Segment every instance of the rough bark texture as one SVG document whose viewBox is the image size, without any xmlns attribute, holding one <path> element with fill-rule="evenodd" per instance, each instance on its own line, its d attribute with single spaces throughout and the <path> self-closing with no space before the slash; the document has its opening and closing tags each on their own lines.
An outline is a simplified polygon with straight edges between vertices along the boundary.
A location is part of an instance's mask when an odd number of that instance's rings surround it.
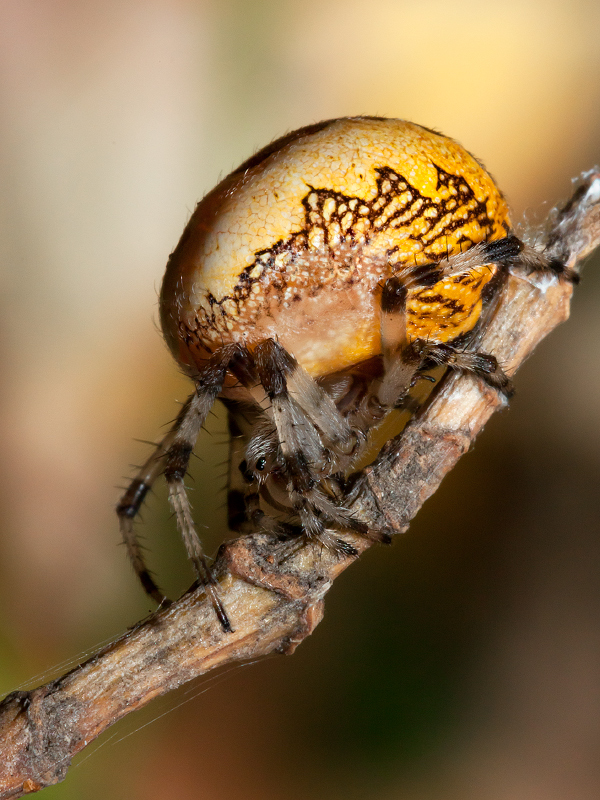
<svg viewBox="0 0 600 800">
<path fill-rule="evenodd" d="M 0 706 L 0 798 L 18 797 L 63 780 L 74 755 L 120 718 L 162 694 L 218 666 L 271 653 L 289 653 L 314 630 L 323 615 L 323 599 L 335 578 L 351 564 L 307 543 L 278 567 L 278 546 L 270 536 L 260 534 L 226 543 L 221 549 L 216 566 L 222 597 L 236 631 L 224 634 L 203 591 L 193 589 L 168 608 L 161 609 L 66 675 L 34 690 L 9 694 Z M 376 462 L 365 470 L 353 490 L 353 508 L 360 517 L 391 532 L 403 532 L 423 504 L 473 441 L 493 412 L 504 404 L 497 394 L 473 378 L 448 374 L 406 430 L 383 449 Z M 511 376 L 547 333 L 568 317 L 572 284 L 546 280 L 539 286 L 516 275 L 510 279 L 495 316 L 481 342 L 481 349 L 495 354 Z M 575 269 L 600 242 L 600 172 L 585 175 L 570 202 L 550 220 L 547 244 L 549 251 Z M 365 539 L 347 535 L 361 553 L 370 545 Z"/>
</svg>

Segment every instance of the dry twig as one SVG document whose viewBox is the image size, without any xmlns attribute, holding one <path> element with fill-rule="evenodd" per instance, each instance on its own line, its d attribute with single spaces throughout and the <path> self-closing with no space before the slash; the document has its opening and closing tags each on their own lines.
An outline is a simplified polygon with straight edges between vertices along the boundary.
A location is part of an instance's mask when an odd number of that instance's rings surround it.
<svg viewBox="0 0 600 800">
<path fill-rule="evenodd" d="M 323 614 L 323 598 L 335 578 L 353 561 L 339 559 L 308 543 L 282 564 L 277 561 L 277 545 L 270 536 L 260 534 L 231 541 L 222 547 L 216 564 L 222 595 L 236 632 L 224 633 L 203 591 L 191 591 L 173 605 L 152 615 L 81 665 L 60 678 L 31 691 L 11 693 L 0 706 L 0 798 L 18 797 L 63 780 L 73 756 L 120 718 L 152 700 L 213 668 L 277 651 L 289 653 L 315 629 Z M 396 533 L 404 532 L 424 501 L 430 496 L 503 401 L 479 380 L 448 374 L 426 404 L 400 436 L 388 444 L 358 482 L 353 493 L 353 507 L 360 518 Z M 497 312 L 482 340 L 482 349 L 495 354 L 511 376 L 543 337 L 568 317 L 572 285 L 551 280 L 544 290 L 519 277 L 511 277 Z M 546 243 L 551 253 L 575 269 L 600 242 L 600 172 L 587 173 L 569 203 L 551 219 Z M 360 552 L 370 545 L 364 538 L 350 537 Z"/>
</svg>

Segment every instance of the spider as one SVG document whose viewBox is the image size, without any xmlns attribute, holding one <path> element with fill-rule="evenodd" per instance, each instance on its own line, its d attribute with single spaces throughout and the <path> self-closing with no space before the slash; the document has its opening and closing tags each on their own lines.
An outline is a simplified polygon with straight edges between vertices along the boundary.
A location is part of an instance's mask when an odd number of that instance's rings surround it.
<svg viewBox="0 0 600 800">
<path fill-rule="evenodd" d="M 492 316 L 510 269 L 546 273 L 571 281 L 576 277 L 560 262 L 523 242 L 512 232 L 506 201 L 483 166 L 454 140 L 408 121 L 371 117 L 333 119 L 299 129 L 269 144 L 226 177 L 198 204 L 168 262 L 159 302 L 163 334 L 176 360 L 196 385 L 172 426 L 126 490 L 117 508 L 123 539 L 145 591 L 160 604 L 166 600 L 145 565 L 132 523 L 157 476 L 164 474 L 176 520 L 190 558 L 225 632 L 232 629 L 194 525 L 184 481 L 190 457 L 203 422 L 218 397 L 227 407 L 231 435 L 231 474 L 228 498 L 230 528 L 244 532 L 264 530 L 292 540 L 301 535 L 343 556 L 354 556 L 357 550 L 338 535 L 345 529 L 381 542 L 390 538 L 353 517 L 345 503 L 346 479 L 364 454 L 369 432 L 395 408 L 410 408 L 412 386 L 437 364 L 474 375 L 507 397 L 512 393 L 511 382 L 493 355 L 476 351 L 477 338 Z"/>
</svg>

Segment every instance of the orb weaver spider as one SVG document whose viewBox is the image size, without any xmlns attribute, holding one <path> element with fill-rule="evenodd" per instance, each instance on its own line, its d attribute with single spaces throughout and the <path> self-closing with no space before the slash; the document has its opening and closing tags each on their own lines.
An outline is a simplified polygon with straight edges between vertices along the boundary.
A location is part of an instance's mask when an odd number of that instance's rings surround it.
<svg viewBox="0 0 600 800">
<path fill-rule="evenodd" d="M 410 406 L 410 390 L 426 371 L 438 365 L 474 375 L 508 397 L 512 383 L 492 354 L 476 351 L 477 336 L 490 320 L 510 268 L 553 274 L 562 279 L 576 279 L 563 264 L 517 238 L 512 231 L 506 201 L 483 166 L 453 139 L 407 121 L 370 117 L 333 119 L 297 130 L 266 146 L 220 182 L 197 206 L 168 262 L 160 299 L 162 329 L 170 350 L 196 386 L 170 429 L 132 481 L 117 507 L 122 534 L 134 567 L 146 592 L 161 604 L 165 599 L 146 566 L 132 525 L 146 494 L 159 475 L 164 474 L 175 516 L 189 556 L 225 631 L 232 629 L 194 525 L 184 480 L 197 436 L 216 398 L 226 405 L 230 424 L 232 476 L 228 497 L 230 528 L 244 532 L 265 530 L 286 538 L 307 537 L 344 556 L 356 555 L 356 549 L 337 534 L 346 529 L 381 542 L 390 537 L 354 518 L 344 503 L 345 479 L 364 454 L 369 432 L 394 409 Z"/>
</svg>

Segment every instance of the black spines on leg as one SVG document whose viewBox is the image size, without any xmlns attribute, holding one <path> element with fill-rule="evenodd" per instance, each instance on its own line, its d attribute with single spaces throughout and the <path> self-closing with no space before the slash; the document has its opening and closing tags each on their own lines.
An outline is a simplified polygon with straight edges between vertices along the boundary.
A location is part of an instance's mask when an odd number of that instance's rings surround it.
<svg viewBox="0 0 600 800">
<path fill-rule="evenodd" d="M 143 588 L 147 595 L 154 599 L 157 604 L 163 606 L 170 605 L 171 601 L 166 597 L 163 594 L 157 586 L 149 571 L 146 568 L 138 572 L 138 577 Z"/>
<path fill-rule="evenodd" d="M 311 473 L 310 467 L 304 455 L 301 451 L 296 451 L 285 456 L 285 463 L 287 472 L 296 491 L 303 493 L 309 492 L 318 484 L 314 478 Z"/>
<path fill-rule="evenodd" d="M 196 392 L 199 396 L 202 392 L 218 395 L 222 388 L 227 370 L 237 361 L 240 356 L 245 357 L 248 352 L 245 346 L 236 343 L 224 346 L 215 352 L 208 360 L 199 372 L 196 379 Z"/>
<path fill-rule="evenodd" d="M 484 252 L 489 259 L 500 263 L 525 263 L 531 270 L 543 272 L 548 271 L 561 278 L 577 284 L 580 278 L 578 273 L 566 266 L 565 259 L 557 257 L 549 257 L 542 253 L 537 252 L 530 246 L 525 245 L 519 238 L 511 234 L 503 238 L 485 243 Z M 523 260 L 518 258 L 523 253 Z"/>
<path fill-rule="evenodd" d="M 279 401 L 280 412 L 284 420 L 290 413 L 292 407 L 287 386 L 287 378 L 297 366 L 295 361 L 275 340 L 269 339 L 262 343 L 256 348 L 254 356 L 261 383 L 271 402 Z M 295 491 L 305 493 L 314 488 L 316 482 L 311 473 L 310 467 L 304 454 L 288 441 L 283 443 L 283 453 L 287 474 Z"/>
<path fill-rule="evenodd" d="M 578 283 L 580 278 L 578 273 L 566 265 L 569 260 L 569 253 L 556 252 L 556 244 L 552 239 L 547 242 L 545 249 L 541 251 L 534 247 L 529 245 L 525 245 L 522 253 L 517 263 L 527 273 L 538 273 L 542 275 L 546 272 L 556 276 L 561 280 L 565 280 L 574 284 Z"/>
<path fill-rule="evenodd" d="M 286 393 L 286 383 L 284 375 L 281 372 L 272 370 L 261 363 L 261 353 L 257 352 L 256 356 L 261 378 L 261 382 L 268 397 L 272 400 Z"/>
<path fill-rule="evenodd" d="M 469 369 L 479 377 L 483 379 L 487 384 L 501 392 L 509 400 L 514 394 L 514 386 L 506 374 L 499 365 L 496 357 L 490 354 L 482 353 L 475 353 Z"/>
<path fill-rule="evenodd" d="M 237 349 L 232 356 L 228 366 L 229 370 L 240 382 L 243 386 L 248 387 L 257 384 L 257 375 L 252 355 L 245 345 L 236 345 Z"/>
<path fill-rule="evenodd" d="M 169 489 L 169 498 L 177 520 L 177 525 L 200 582 L 205 588 L 216 615 L 224 632 L 231 632 L 232 628 L 229 619 L 219 595 L 218 585 L 204 554 L 202 546 L 196 530 L 184 483 L 184 479 L 196 439 L 213 404 L 223 387 L 228 369 L 234 361 L 249 357 L 247 349 L 243 345 L 233 344 L 222 347 L 216 351 L 199 371 L 196 378 L 196 391 L 187 405 L 184 412 L 179 416 L 174 429 L 174 437 L 164 457 L 164 473 Z"/>
<path fill-rule="evenodd" d="M 335 538 L 335 551 L 339 556 L 349 558 L 354 558 L 358 557 L 359 553 L 357 549 L 351 544 L 340 538 Z"/>
</svg>

